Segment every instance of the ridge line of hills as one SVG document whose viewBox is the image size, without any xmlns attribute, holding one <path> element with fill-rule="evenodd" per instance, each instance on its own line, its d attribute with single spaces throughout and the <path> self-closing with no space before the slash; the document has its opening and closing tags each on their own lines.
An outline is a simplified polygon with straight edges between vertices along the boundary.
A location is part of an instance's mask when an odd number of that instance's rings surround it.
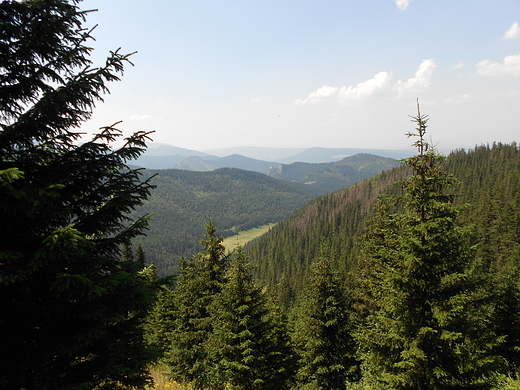
<svg viewBox="0 0 520 390">
<path fill-rule="evenodd" d="M 316 198 L 297 210 L 266 233 L 245 246 L 245 250 L 252 262 L 255 278 L 272 291 L 276 292 L 281 303 L 289 305 L 296 293 L 303 288 L 302 282 L 311 264 L 320 255 L 320 243 L 326 240 L 335 258 L 338 272 L 346 278 L 355 272 L 360 251 L 359 242 L 374 211 L 374 205 L 378 196 L 398 193 L 401 187 L 395 183 L 407 177 L 407 171 L 401 166 L 360 182 L 355 185 Z M 472 227 L 471 238 L 480 243 L 476 247 L 476 256 L 491 264 L 498 269 L 506 264 L 508 259 L 520 253 L 520 148 L 516 143 L 510 144 L 497 143 L 468 150 L 460 149 L 451 153 L 444 164 L 444 169 L 455 176 L 460 183 L 452 190 L 457 205 L 466 205 L 458 221 Z"/>
<path fill-rule="evenodd" d="M 392 150 L 382 149 L 338 148 L 327 148 L 315 147 L 306 149 L 286 148 L 240 147 L 213 150 L 205 152 L 181 148 L 166 144 L 152 143 L 148 148 L 145 153 L 131 164 L 150 169 L 181 169 L 199 171 L 207 171 L 225 167 L 232 167 L 266 173 L 271 167 L 275 167 L 281 164 L 290 164 L 295 162 L 308 163 L 320 163 L 335 162 L 357 154 L 371 154 L 392 159 L 400 159 L 409 157 L 415 153 L 413 149 Z"/>
<path fill-rule="evenodd" d="M 399 165 L 396 160 L 368 154 L 358 154 L 339 161 L 328 163 L 305 163 L 281 164 L 276 168 L 270 167 L 269 174 L 231 167 L 224 167 L 207 171 L 194 171 L 177 169 L 143 170 L 145 178 L 154 175 L 153 182 L 157 187 L 142 207 L 135 211 L 136 215 L 154 214 L 146 237 L 140 240 L 147 253 L 148 260 L 156 264 L 161 274 L 176 272 L 176 266 L 181 256 L 189 257 L 197 251 L 199 240 L 204 231 L 204 225 L 208 218 L 214 218 L 221 235 L 228 237 L 249 229 L 281 221 L 292 212 L 313 198 L 351 185 L 357 182 Z"/>
</svg>

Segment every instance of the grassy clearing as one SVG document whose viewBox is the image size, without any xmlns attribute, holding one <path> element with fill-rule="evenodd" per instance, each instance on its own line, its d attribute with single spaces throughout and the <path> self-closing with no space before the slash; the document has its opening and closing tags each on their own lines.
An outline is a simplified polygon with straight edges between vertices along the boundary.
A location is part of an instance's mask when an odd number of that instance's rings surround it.
<svg viewBox="0 0 520 390">
<path fill-rule="evenodd" d="M 183 390 L 182 385 L 178 383 L 168 379 L 168 367 L 164 365 L 160 364 L 149 369 L 154 381 L 155 386 L 153 387 L 148 386 L 146 390 Z"/>
<path fill-rule="evenodd" d="M 272 224 L 265 225 L 245 231 L 237 233 L 239 234 L 224 239 L 223 244 L 229 251 L 231 251 L 236 248 L 237 245 L 243 246 L 250 241 L 260 236 L 268 231 L 268 230 L 276 225 L 275 223 L 270 223 Z"/>
</svg>

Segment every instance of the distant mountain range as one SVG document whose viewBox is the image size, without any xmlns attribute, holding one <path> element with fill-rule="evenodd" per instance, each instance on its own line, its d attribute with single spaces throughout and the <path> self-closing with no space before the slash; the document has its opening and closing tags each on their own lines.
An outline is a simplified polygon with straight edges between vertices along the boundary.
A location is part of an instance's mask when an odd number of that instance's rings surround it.
<svg viewBox="0 0 520 390">
<path fill-rule="evenodd" d="M 307 149 L 289 148 L 239 147 L 212 150 L 205 152 L 181 148 L 166 144 L 152 143 L 144 154 L 131 164 L 151 169 L 181 169 L 197 171 L 209 171 L 224 167 L 238 168 L 262 173 L 266 173 L 272 168 L 277 168 L 279 163 L 290 164 L 295 162 L 310 163 L 322 163 L 339 161 L 347 157 L 362 153 L 395 159 L 399 159 L 409 157 L 415 154 L 414 150 L 359 149 L 353 148 L 324 148 L 316 147 Z"/>
<path fill-rule="evenodd" d="M 414 154 L 412 150 L 393 150 L 337 148 L 284 149 L 251 147 L 223 149 L 210 151 L 215 154 L 180 148 L 165 144 L 152 144 L 143 156 L 131 163 L 148 169 L 174 169 L 198 172 L 208 172 L 223 168 L 233 168 L 265 174 L 274 178 L 293 183 L 297 187 L 318 196 L 349 186 L 364 179 L 399 165 L 397 159 L 408 157 Z M 274 161 L 249 157 L 253 155 L 268 158 L 277 157 L 279 161 Z M 227 154 L 234 151 L 244 153 Z"/>
</svg>

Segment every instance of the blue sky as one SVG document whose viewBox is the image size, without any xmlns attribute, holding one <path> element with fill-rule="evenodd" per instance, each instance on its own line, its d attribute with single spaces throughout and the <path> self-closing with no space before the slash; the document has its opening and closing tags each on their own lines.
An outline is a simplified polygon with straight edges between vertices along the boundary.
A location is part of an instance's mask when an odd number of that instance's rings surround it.
<svg viewBox="0 0 520 390">
<path fill-rule="evenodd" d="M 93 60 L 100 65 L 108 52 L 121 47 L 123 52 L 139 51 L 132 58 L 135 67 L 127 67 L 122 81 L 110 85 L 111 94 L 96 108 L 92 118 L 83 129 L 91 133 L 99 127 L 123 120 L 119 127 L 126 133 L 138 130 L 155 130 L 154 141 L 191 149 L 204 150 L 236 146 L 297 147 L 409 148 L 411 141 L 404 135 L 414 128 L 408 116 L 416 113 L 416 98 L 420 100 L 422 112 L 430 116 L 429 134 L 438 148 L 446 151 L 460 147 L 470 148 L 481 143 L 520 141 L 520 2 L 516 0 L 320 0 L 237 0 L 233 1 L 165 0 L 83 0 L 81 9 L 98 9 L 87 18 L 87 27 L 96 24 Z"/>
</svg>

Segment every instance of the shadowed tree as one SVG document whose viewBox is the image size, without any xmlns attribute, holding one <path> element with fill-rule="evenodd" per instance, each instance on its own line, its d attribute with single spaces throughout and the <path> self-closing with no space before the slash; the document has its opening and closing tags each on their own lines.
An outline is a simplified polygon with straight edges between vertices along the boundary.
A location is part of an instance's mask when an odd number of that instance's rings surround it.
<svg viewBox="0 0 520 390">
<path fill-rule="evenodd" d="M 178 280 L 173 299 L 173 305 L 175 309 L 175 319 L 171 329 L 169 340 L 164 359 L 170 368 L 172 378 L 182 383 L 189 383 L 197 389 L 202 388 L 207 385 L 208 365 L 205 343 L 213 328 L 213 324 L 208 309 L 214 298 L 221 290 L 228 264 L 228 257 L 225 253 L 225 248 L 222 244 L 223 238 L 216 235 L 216 225 L 211 219 L 206 225 L 205 239 L 200 241 L 204 249 L 189 260 L 181 260 Z"/>
<path fill-rule="evenodd" d="M 112 145 L 122 132 L 111 126 L 102 129 L 89 141 L 81 143 L 77 128 L 90 117 L 94 106 L 108 90 L 106 84 L 118 80 L 129 57 L 116 51 L 110 54 L 103 66 L 94 69 L 88 56 L 91 50 L 86 44 L 92 36 L 82 26 L 87 12 L 78 10 L 77 1 L 56 0 L 32 1 L 0 1 L 0 221 L 0 334 L 0 388 L 52 389 L 143 388 L 148 378 L 146 366 L 151 357 L 144 343 L 141 324 L 153 299 L 153 288 L 139 272 L 141 267 L 132 259 L 123 260 L 120 248 L 142 233 L 147 225 L 147 216 L 130 220 L 127 215 L 148 197 L 152 187 L 149 182 L 140 180 L 140 171 L 128 168 L 126 162 L 137 157 L 144 151 L 147 133 L 139 132 L 128 137 L 120 148 Z"/>
</svg>

